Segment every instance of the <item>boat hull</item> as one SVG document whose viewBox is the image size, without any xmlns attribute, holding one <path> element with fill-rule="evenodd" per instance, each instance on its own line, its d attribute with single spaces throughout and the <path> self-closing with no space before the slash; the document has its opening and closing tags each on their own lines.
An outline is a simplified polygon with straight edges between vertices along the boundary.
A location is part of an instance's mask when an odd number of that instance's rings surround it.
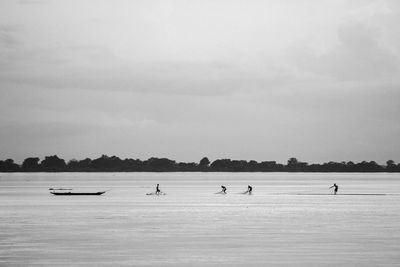
<svg viewBox="0 0 400 267">
<path fill-rule="evenodd" d="M 68 192 L 50 192 L 51 194 L 56 195 L 68 196 L 77 195 L 101 195 L 105 193 L 105 190 L 104 192 L 100 192 L 88 193 L 84 193 Z"/>
</svg>

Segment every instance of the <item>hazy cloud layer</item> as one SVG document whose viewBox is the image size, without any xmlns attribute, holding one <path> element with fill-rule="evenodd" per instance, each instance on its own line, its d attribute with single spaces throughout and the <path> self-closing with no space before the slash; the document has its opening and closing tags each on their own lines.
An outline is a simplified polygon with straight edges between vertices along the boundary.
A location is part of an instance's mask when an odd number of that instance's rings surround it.
<svg viewBox="0 0 400 267">
<path fill-rule="evenodd" d="M 318 74 L 326 74 L 340 81 L 356 80 L 363 81 L 367 81 L 384 78 L 385 79 L 390 79 L 394 77 L 398 74 L 398 67 L 399 60 L 395 51 L 381 43 L 380 34 L 379 29 L 370 27 L 364 24 L 357 23 L 342 26 L 337 30 L 338 43 L 334 48 L 327 52 L 319 54 L 313 53 L 311 48 L 301 50 L 297 49 L 294 56 L 297 56 L 297 62 L 299 67 L 303 69 L 310 70 Z"/>
<path fill-rule="evenodd" d="M 382 163 L 388 159 L 400 161 L 399 123 L 400 83 L 399 73 L 400 43 L 400 4 L 396 1 L 202 1 L 78 1 L 25 1 L 0 1 L 0 135 L 1 139 L 0 157 L 20 160 L 31 155 L 42 156 L 55 153 L 68 159 L 107 154 L 144 159 L 151 156 L 165 156 L 179 160 L 196 161 L 206 154 L 212 159 L 224 157 L 247 159 L 284 161 L 291 156 L 310 161 L 343 160 L 376 160 Z"/>
</svg>

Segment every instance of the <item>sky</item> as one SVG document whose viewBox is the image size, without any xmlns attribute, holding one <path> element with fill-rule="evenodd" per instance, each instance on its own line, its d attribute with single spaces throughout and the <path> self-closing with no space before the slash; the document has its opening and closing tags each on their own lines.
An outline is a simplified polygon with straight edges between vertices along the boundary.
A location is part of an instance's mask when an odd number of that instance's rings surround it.
<svg viewBox="0 0 400 267">
<path fill-rule="evenodd" d="M 382 164 L 390 159 L 400 163 L 400 2 L 396 0 L 303 0 L 204 0 L 200 1 L 176 0 L 111 1 L 97 0 L 62 1 L 32 0 L 9 1 L 1 0 L 0 5 L 0 159 L 12 158 L 18 163 L 31 156 L 41 157 L 56 154 L 65 159 L 95 158 L 104 154 L 127 158 L 167 157 L 178 161 L 197 162 L 206 155 L 210 160 L 223 158 L 264 161 L 273 160 L 284 163 L 291 157 L 310 162 L 374 160 Z"/>
</svg>

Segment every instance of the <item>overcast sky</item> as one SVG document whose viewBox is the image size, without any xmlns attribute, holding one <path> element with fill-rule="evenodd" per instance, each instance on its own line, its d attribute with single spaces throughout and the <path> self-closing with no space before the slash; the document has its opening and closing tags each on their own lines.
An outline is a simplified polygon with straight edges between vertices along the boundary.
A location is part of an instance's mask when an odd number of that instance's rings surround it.
<svg viewBox="0 0 400 267">
<path fill-rule="evenodd" d="M 57 1 L 35 0 L 8 1 L 2 0 L 0 4 L 0 159 L 12 158 L 19 162 L 30 156 L 58 155 L 66 160 L 98 157 L 103 154 L 144 159 L 154 156 L 171 158 L 180 161 L 199 161 L 204 155 L 213 160 L 220 158 L 286 161 L 290 156 L 309 162 L 374 160 L 384 164 L 388 158 L 400 162 L 400 1 L 297 0 L 255 1 L 218 0 L 206 1 L 163 0 L 123 1 Z"/>
</svg>

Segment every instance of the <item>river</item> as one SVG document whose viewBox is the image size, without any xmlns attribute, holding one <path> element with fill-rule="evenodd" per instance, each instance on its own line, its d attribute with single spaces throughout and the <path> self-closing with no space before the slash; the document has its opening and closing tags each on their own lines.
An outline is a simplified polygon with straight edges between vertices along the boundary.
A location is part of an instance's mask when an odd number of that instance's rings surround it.
<svg viewBox="0 0 400 267">
<path fill-rule="evenodd" d="M 368 173 L 153 173 L 0 173 L 0 266 L 244 266 L 400 266 L 400 174 Z M 90 192 L 111 190 L 100 196 L 53 196 L 48 189 L 53 187 L 60 188 L 73 188 L 73 192 Z M 154 191 L 158 182 L 165 195 L 145 195 Z M 339 185 L 338 195 L 333 195 L 330 187 L 334 182 Z M 253 185 L 253 195 L 240 194 L 246 190 L 248 185 Z M 216 194 L 222 185 L 227 186 L 227 195 Z"/>
</svg>

